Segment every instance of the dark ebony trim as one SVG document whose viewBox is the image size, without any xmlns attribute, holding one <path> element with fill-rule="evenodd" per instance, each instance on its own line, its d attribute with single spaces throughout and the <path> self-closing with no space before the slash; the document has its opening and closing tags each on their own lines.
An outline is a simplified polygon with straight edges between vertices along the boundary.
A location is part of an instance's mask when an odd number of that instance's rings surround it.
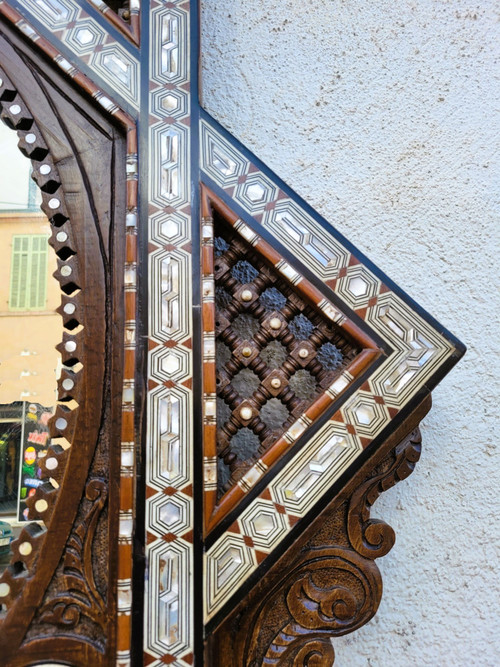
<svg viewBox="0 0 500 667">
<path fill-rule="evenodd" d="M 205 593 L 204 578 L 204 555 L 203 532 L 204 521 L 203 506 L 203 378 L 202 324 L 201 263 L 201 226 L 199 148 L 199 92 L 198 88 L 199 66 L 199 0 L 190 0 L 190 30 L 191 48 L 190 55 L 191 87 L 191 116 L 190 120 L 191 136 L 191 215 L 192 237 L 192 294 L 193 334 L 192 338 L 193 388 L 193 517 L 194 526 L 193 537 L 193 595 L 194 651 L 196 667 L 202 667 L 204 660 L 204 640 L 205 636 L 203 602 Z"/>
<path fill-rule="evenodd" d="M 135 518 L 133 557 L 133 582 L 131 636 L 131 664 L 135 667 L 143 666 L 144 638 L 144 599 L 146 568 L 145 543 L 146 533 L 146 492 L 147 438 L 147 388 L 148 366 L 148 336 L 149 326 L 148 303 L 148 182 L 149 145 L 148 140 L 149 130 L 147 122 L 138 122 L 138 205 L 137 228 L 138 256 L 137 280 L 136 347 L 136 426 L 137 430 L 136 461 Z M 141 81 L 140 92 L 140 107 L 148 109 L 148 73 L 149 65 L 146 59 L 141 59 L 140 66 Z M 141 10 L 141 41 L 145 44 L 149 44 L 149 8 L 144 6 Z"/>
</svg>

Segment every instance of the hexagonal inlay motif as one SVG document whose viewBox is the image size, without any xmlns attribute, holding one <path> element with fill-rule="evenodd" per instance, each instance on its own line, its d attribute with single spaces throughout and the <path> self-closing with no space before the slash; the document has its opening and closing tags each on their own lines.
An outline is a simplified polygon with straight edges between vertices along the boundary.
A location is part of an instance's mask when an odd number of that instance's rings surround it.
<svg viewBox="0 0 500 667">
<path fill-rule="evenodd" d="M 187 94 L 180 90 L 176 89 L 164 89 L 162 88 L 155 91 L 152 96 L 152 111 L 157 115 L 161 117 L 169 116 L 173 118 L 181 118 L 187 114 L 189 104 Z"/>
<path fill-rule="evenodd" d="M 389 414 L 385 405 L 378 403 L 373 395 L 367 392 L 360 391 L 342 410 L 345 416 L 347 423 L 351 423 L 355 426 L 357 433 L 373 438 L 381 429 L 390 418 Z"/>
<path fill-rule="evenodd" d="M 251 538 L 255 546 L 260 549 L 266 550 L 270 550 L 273 546 L 287 530 L 289 526 L 288 517 L 284 514 L 277 512 L 274 503 L 260 499 L 255 504 L 251 512 L 241 520 L 241 529 L 244 534 Z"/>
<path fill-rule="evenodd" d="M 265 206 L 269 201 L 273 201 L 277 195 L 277 189 L 266 177 L 261 174 L 250 174 L 243 183 L 239 184 L 235 194 L 235 198 L 241 201 L 247 209 L 254 213 L 258 211 L 263 210 Z"/>
<path fill-rule="evenodd" d="M 162 213 L 158 214 L 151 219 L 152 231 L 152 239 L 161 244 L 167 243 L 172 244 L 178 244 L 187 239 L 188 222 L 188 218 L 182 214 L 177 212 L 168 214 Z"/>
<path fill-rule="evenodd" d="M 337 287 L 339 295 L 341 295 L 349 305 L 355 308 L 359 308 L 366 307 L 371 298 L 377 296 L 380 285 L 379 281 L 362 265 L 355 265 L 348 268 L 347 273 L 344 277 L 340 279 Z"/>
<path fill-rule="evenodd" d="M 97 45 L 102 43 L 105 36 L 103 31 L 91 20 L 83 20 L 78 22 L 77 26 L 72 28 L 68 32 L 67 41 L 71 44 L 77 53 L 83 54 L 92 51 Z"/>
</svg>

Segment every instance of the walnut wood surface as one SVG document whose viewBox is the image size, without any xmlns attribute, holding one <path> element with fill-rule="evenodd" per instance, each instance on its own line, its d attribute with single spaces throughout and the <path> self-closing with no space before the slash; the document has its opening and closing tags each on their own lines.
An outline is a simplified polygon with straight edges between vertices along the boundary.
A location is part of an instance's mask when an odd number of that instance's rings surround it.
<svg viewBox="0 0 500 667">
<path fill-rule="evenodd" d="M 59 490 L 53 497 L 47 532 L 38 535 L 36 552 L 25 572 L 8 571 L 14 589 L 5 618 L 0 621 L 0 663 L 13 666 L 57 661 L 78 665 L 113 665 L 116 659 L 116 582 L 117 578 L 119 449 L 123 366 L 123 289 L 125 192 L 125 140 L 120 131 L 51 68 L 32 46 L 27 46 L 12 29 L 0 22 L 1 63 L 19 98 L 42 133 L 43 144 L 60 174 L 60 192 L 69 218 L 79 270 L 77 302 L 83 328 L 80 333 L 82 373 L 72 446 L 64 456 Z M 382 581 L 375 559 L 386 554 L 394 544 L 394 532 L 386 523 L 369 518 L 371 507 L 380 494 L 411 473 L 420 454 L 419 422 L 431 406 L 428 395 L 385 442 L 370 456 L 354 476 L 206 641 L 206 664 L 233 667 L 269 665 L 333 665 L 335 656 L 331 638 L 355 631 L 374 616 L 382 597 Z"/>
<path fill-rule="evenodd" d="M 374 559 L 384 555 L 392 548 L 395 538 L 393 529 L 382 521 L 370 518 L 371 507 L 380 494 L 410 474 L 419 458 L 421 442 L 418 424 L 431 407 L 430 394 L 414 410 L 398 428 L 379 448 L 273 567 L 207 641 L 206 663 L 215 667 L 259 667 L 263 665 L 326 667 L 333 665 L 335 657 L 332 638 L 352 632 L 370 620 L 376 612 L 382 595 L 382 579 Z"/>
<path fill-rule="evenodd" d="M 62 199 L 66 220 L 51 220 L 55 229 L 67 228 L 78 265 L 77 290 L 70 293 L 82 328 L 78 333 L 77 360 L 83 365 L 78 374 L 78 407 L 75 412 L 70 449 L 59 454 L 59 488 L 50 495 L 50 517 L 43 517 L 49 529 L 38 536 L 35 554 L 27 570 L 20 574 L 13 563 L 7 573 L 17 593 L 8 600 L 7 611 L 0 623 L 0 652 L 2 665 L 24 665 L 39 661 L 67 660 L 78 665 L 101 665 L 114 663 L 115 644 L 117 523 L 122 372 L 123 320 L 123 289 L 125 194 L 125 141 L 122 135 L 99 111 L 47 65 L 42 57 L 27 45 L 5 24 L 0 22 L 1 65 L 13 88 L 6 96 L 15 94 L 34 121 L 48 159 L 56 166 L 61 181 L 56 195 Z M 65 339 L 72 334 L 66 323 Z M 68 295 L 62 294 L 63 304 Z"/>
</svg>

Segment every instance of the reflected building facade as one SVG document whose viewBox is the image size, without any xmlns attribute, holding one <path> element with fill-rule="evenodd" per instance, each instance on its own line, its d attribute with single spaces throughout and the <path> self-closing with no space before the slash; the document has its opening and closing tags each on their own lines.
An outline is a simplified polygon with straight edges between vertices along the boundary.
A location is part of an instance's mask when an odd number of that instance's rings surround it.
<svg viewBox="0 0 500 667">
<path fill-rule="evenodd" d="M 25 500 L 40 482 L 39 461 L 45 454 L 49 442 L 48 423 L 56 402 L 57 378 L 60 372 L 60 356 L 55 347 L 61 339 L 61 318 L 55 311 L 60 303 L 60 293 L 57 282 L 51 277 L 57 266 L 55 254 L 48 244 L 51 224 L 40 210 L 40 193 L 30 176 L 31 164 L 18 150 L 16 133 L 0 123 L 0 148 L 2 156 L 0 179 L 0 242 L 3 249 L 3 259 L 0 268 L 0 520 L 15 524 L 25 520 Z"/>
</svg>

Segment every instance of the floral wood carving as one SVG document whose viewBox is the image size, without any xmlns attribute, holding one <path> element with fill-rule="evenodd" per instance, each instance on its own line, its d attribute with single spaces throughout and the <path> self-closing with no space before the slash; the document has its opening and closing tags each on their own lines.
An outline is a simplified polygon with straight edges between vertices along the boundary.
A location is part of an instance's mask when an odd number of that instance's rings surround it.
<svg viewBox="0 0 500 667">
<path fill-rule="evenodd" d="M 286 601 L 291 620 L 278 633 L 268 648 L 262 664 L 298 665 L 307 664 L 333 664 L 334 652 L 330 637 L 351 632 L 365 623 L 372 617 L 374 605 L 378 605 L 382 590 L 381 576 L 375 564 L 368 562 L 350 549 L 334 547 L 307 551 L 300 566 L 289 573 L 283 585 L 288 590 Z M 328 584 L 342 580 L 342 585 Z"/>
<path fill-rule="evenodd" d="M 39 612 L 43 623 L 52 623 L 68 627 L 73 627 L 79 622 L 81 614 L 88 616 L 92 621 L 104 627 L 107 612 L 106 605 L 96 585 L 93 568 L 92 549 L 96 532 L 97 524 L 106 502 L 108 493 L 106 484 L 101 479 L 92 479 L 87 483 L 85 497 L 89 504 L 86 515 L 75 524 L 66 546 L 63 568 L 64 587 L 66 591 L 55 595 L 45 603 Z"/>
<path fill-rule="evenodd" d="M 351 498 L 348 515 L 347 524 L 349 539 L 354 549 L 362 556 L 373 559 L 386 555 L 394 545 L 395 539 L 395 534 L 391 526 L 380 520 L 370 518 L 370 509 L 379 496 L 398 482 L 408 477 L 413 471 L 420 457 L 421 449 L 421 431 L 417 428 L 397 446 L 391 454 L 394 460 L 389 470 L 381 473 L 368 480 L 355 491 Z"/>
<path fill-rule="evenodd" d="M 327 667 L 334 664 L 335 654 L 331 639 L 351 632 L 368 622 L 376 612 L 382 596 L 382 580 L 375 559 L 389 552 L 395 541 L 394 531 L 385 522 L 370 518 L 371 507 L 381 493 L 407 477 L 414 469 L 421 452 L 421 437 L 417 422 L 431 405 L 428 397 L 405 424 L 412 429 L 397 445 L 394 436 L 385 443 L 382 449 L 335 499 L 291 549 L 292 554 L 285 554 L 269 574 L 252 591 L 247 602 L 242 604 L 215 634 L 214 665 L 256 667 L 263 665 Z M 401 428 L 397 436 L 401 438 Z"/>
</svg>

